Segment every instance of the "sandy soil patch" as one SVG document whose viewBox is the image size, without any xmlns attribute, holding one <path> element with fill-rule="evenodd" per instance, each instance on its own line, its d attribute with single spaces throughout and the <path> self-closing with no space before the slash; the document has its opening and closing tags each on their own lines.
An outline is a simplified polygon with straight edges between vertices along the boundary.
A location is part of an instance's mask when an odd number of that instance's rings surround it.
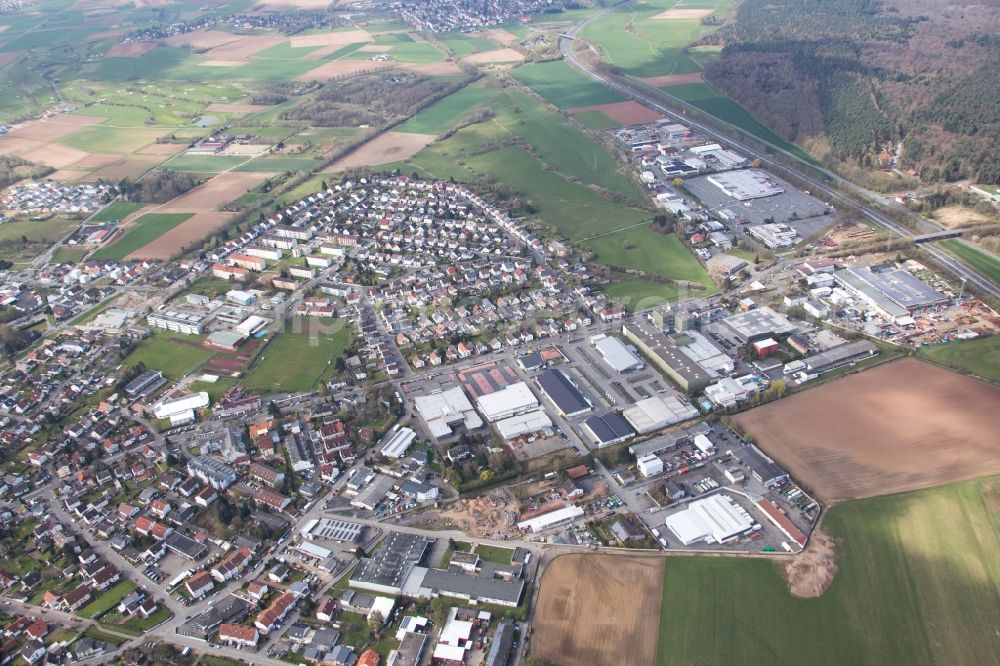
<svg viewBox="0 0 1000 666">
<path fill-rule="evenodd" d="M 203 54 L 208 60 L 229 61 L 237 61 L 244 60 L 253 54 L 284 42 L 286 37 L 280 36 L 262 36 L 246 36 L 209 50 Z"/>
<path fill-rule="evenodd" d="M 77 180 L 87 175 L 89 173 L 84 170 L 60 169 L 48 175 L 47 178 L 59 181 L 72 181 Z"/>
<path fill-rule="evenodd" d="M 100 169 L 87 176 L 84 180 L 93 181 L 98 179 L 113 180 L 119 180 L 126 177 L 135 180 L 151 169 L 163 162 L 163 157 L 130 156 L 116 163 Z"/>
<path fill-rule="evenodd" d="M 735 420 L 765 452 L 787 468 L 795 479 L 827 501 L 863 498 L 935 486 L 1000 472 L 1000 409 L 1000 388 L 908 357 L 850 376 L 738 415 Z"/>
<path fill-rule="evenodd" d="M 107 54 L 108 57 L 137 57 L 142 55 L 153 49 L 157 45 L 153 42 L 135 42 L 124 44 L 117 44 L 110 49 Z"/>
<path fill-rule="evenodd" d="M 532 654 L 557 665 L 602 664 L 648 665 L 656 662 L 664 563 L 662 559 L 605 555 L 573 554 L 554 558 L 542 576 L 533 629 Z"/>
<path fill-rule="evenodd" d="M 362 72 L 371 72 L 398 67 L 398 63 L 388 62 L 376 62 L 360 60 L 337 60 L 335 61 L 327 62 L 297 77 L 298 81 L 327 81 L 355 75 Z"/>
<path fill-rule="evenodd" d="M 460 59 L 464 62 L 476 64 L 501 63 L 504 62 L 519 62 L 524 60 L 525 56 L 517 50 L 510 48 L 500 48 L 470 55 Z"/>
<path fill-rule="evenodd" d="M 504 45 L 509 45 L 518 42 L 520 38 L 516 35 L 502 28 L 492 28 L 480 33 L 473 33 L 477 36 L 483 37 Z"/>
<path fill-rule="evenodd" d="M 311 47 L 343 46 L 348 44 L 373 41 L 371 34 L 364 30 L 359 29 L 339 32 L 329 32 L 305 35 L 297 35 L 289 38 L 290 46 L 294 48 Z"/>
<path fill-rule="evenodd" d="M 73 164 L 74 168 L 82 168 L 93 169 L 105 167 L 115 163 L 122 159 L 122 155 L 118 154 L 92 154 Z"/>
<path fill-rule="evenodd" d="M 19 50 L 20 51 L 12 51 L 8 52 L 0 53 L 0 67 L 5 66 L 16 60 L 24 52 Z"/>
<path fill-rule="evenodd" d="M 17 126 L 5 136 L 16 137 L 16 138 L 44 142 L 56 141 L 77 131 L 82 127 L 99 124 L 107 119 L 102 117 L 91 117 L 68 114 L 63 114 L 46 120 L 33 121 Z"/>
<path fill-rule="evenodd" d="M 464 74 L 462 70 L 456 63 L 449 61 L 438 61 L 440 62 L 421 64 L 403 64 L 400 68 L 418 74 L 432 76 L 456 76 Z"/>
<path fill-rule="evenodd" d="M 195 49 L 212 49 L 234 41 L 244 39 L 244 37 L 227 32 L 212 30 L 197 30 L 188 33 L 170 36 L 163 40 L 164 45 L 175 47 L 189 47 Z"/>
<path fill-rule="evenodd" d="M 242 195 L 274 174 L 264 173 L 244 173 L 226 172 L 216 176 L 201 185 L 162 205 L 157 212 L 203 212 L 216 211 L 226 204 Z"/>
<path fill-rule="evenodd" d="M 223 149 L 220 154 L 223 155 L 250 156 L 259 155 L 266 152 L 271 148 L 271 144 L 251 144 L 247 145 L 241 144 L 232 144 Z"/>
<path fill-rule="evenodd" d="M 616 122 L 627 125 L 652 122 L 662 118 L 659 114 L 634 101 L 625 101 L 625 102 L 579 107 L 567 110 L 569 114 L 597 111 L 602 113 Z"/>
<path fill-rule="evenodd" d="M 250 60 L 209 60 L 197 63 L 200 66 L 211 67 L 234 68 L 249 64 Z"/>
<path fill-rule="evenodd" d="M 389 51 L 393 48 L 393 45 L 385 44 L 369 44 L 358 49 L 359 52 L 363 52 L 380 53 Z"/>
<path fill-rule="evenodd" d="M 174 155 L 186 150 L 188 146 L 186 144 L 174 143 L 152 143 L 142 148 L 137 152 L 142 154 L 157 155 Z"/>
<path fill-rule="evenodd" d="M 955 205 L 943 207 L 934 211 L 933 219 L 944 227 L 951 229 L 958 228 L 968 225 L 993 221 L 993 218 L 973 209 Z"/>
<path fill-rule="evenodd" d="M 652 19 L 657 20 L 680 20 L 699 19 L 713 13 L 713 9 L 669 9 L 653 16 Z"/>
<path fill-rule="evenodd" d="M 414 133 L 396 132 L 386 132 L 359 147 L 327 168 L 322 172 L 338 172 L 352 167 L 375 166 L 409 158 L 436 139 L 435 135 Z"/>
<path fill-rule="evenodd" d="M 701 72 L 692 72 L 692 73 L 669 75 L 642 78 L 641 80 L 650 85 L 655 86 L 666 86 L 683 84 L 698 83 L 702 82 L 703 76 Z"/>
<path fill-rule="evenodd" d="M 829 588 L 837 572 L 835 557 L 835 541 L 820 528 L 816 528 L 811 534 L 809 543 L 806 549 L 784 564 L 784 574 L 792 595 L 799 598 L 818 598 Z"/>
<path fill-rule="evenodd" d="M 8 135 L 0 138 L 0 154 L 15 155 L 29 161 L 59 169 L 68 166 L 88 157 L 89 153 L 55 143 L 20 138 Z"/>
<path fill-rule="evenodd" d="M 128 255 L 126 259 L 151 259 L 166 260 L 180 253 L 186 248 L 201 241 L 227 225 L 230 220 L 236 213 L 203 212 L 198 213 L 145 246 Z"/>
<path fill-rule="evenodd" d="M 245 103 L 218 103 L 210 103 L 206 108 L 206 112 L 250 114 L 259 112 L 269 108 L 268 106 Z"/>
</svg>

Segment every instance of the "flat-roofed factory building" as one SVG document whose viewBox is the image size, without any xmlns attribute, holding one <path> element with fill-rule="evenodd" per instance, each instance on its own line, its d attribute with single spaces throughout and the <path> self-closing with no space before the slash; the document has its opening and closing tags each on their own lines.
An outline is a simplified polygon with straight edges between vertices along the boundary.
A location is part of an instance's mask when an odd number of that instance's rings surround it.
<svg viewBox="0 0 1000 666">
<path fill-rule="evenodd" d="M 700 391 L 714 379 L 696 363 L 683 353 L 671 339 L 647 320 L 637 318 L 623 325 L 622 330 L 627 339 L 648 357 L 650 361 L 682 389 L 690 393 Z"/>
</svg>

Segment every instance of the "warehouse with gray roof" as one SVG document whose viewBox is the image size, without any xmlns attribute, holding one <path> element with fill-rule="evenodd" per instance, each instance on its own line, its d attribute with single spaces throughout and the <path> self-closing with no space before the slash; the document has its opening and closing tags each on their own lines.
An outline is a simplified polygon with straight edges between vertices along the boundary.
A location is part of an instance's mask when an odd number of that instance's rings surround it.
<svg viewBox="0 0 1000 666">
<path fill-rule="evenodd" d="M 557 369 L 550 369 L 543 372 L 537 379 L 538 386 L 563 416 L 570 417 L 585 413 L 592 409 L 592 405 L 573 382 L 561 371 Z"/>
<path fill-rule="evenodd" d="M 623 325 L 622 330 L 625 336 L 650 359 L 653 364 L 662 371 L 683 390 L 692 393 L 702 390 L 714 379 L 696 363 L 684 354 L 671 339 L 647 320 L 640 318 L 636 318 Z"/>
</svg>

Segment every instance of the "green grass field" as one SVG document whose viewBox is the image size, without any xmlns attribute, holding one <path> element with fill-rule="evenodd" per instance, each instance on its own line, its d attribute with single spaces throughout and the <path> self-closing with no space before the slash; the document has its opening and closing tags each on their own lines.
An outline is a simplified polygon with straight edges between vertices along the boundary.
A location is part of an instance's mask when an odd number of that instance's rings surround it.
<svg viewBox="0 0 1000 666">
<path fill-rule="evenodd" d="M 312 390 L 316 385 L 333 377 L 335 373 L 335 362 L 350 345 L 353 335 L 349 325 L 338 319 L 329 319 L 315 322 L 301 318 L 295 318 L 288 330 L 279 333 L 266 347 L 241 382 L 248 389 L 265 392 L 302 392 Z"/>
<path fill-rule="evenodd" d="M 1000 336 L 995 335 L 964 341 L 957 341 L 918 349 L 918 355 L 938 363 L 960 371 L 965 372 L 994 381 L 1000 382 Z"/>
<path fill-rule="evenodd" d="M 676 284 L 660 283 L 653 280 L 629 277 L 612 285 L 606 290 L 608 294 L 623 301 L 629 309 L 639 309 L 657 304 L 649 301 L 660 300 L 670 301 L 685 296 L 706 296 L 717 292 L 716 286 L 702 266 L 674 234 L 666 235 L 655 233 L 649 226 L 645 225 L 602 236 L 584 242 L 584 246 L 596 252 L 596 262 L 625 269 L 641 270 L 675 280 L 702 284 L 706 289 L 693 291 L 689 288 Z"/>
<path fill-rule="evenodd" d="M 191 217 L 191 213 L 148 213 L 136 219 L 122 237 L 111 245 L 97 250 L 92 257 L 96 259 L 109 259 L 122 260 L 131 253 L 143 247 L 173 228 L 179 225 Z"/>
<path fill-rule="evenodd" d="M 978 249 L 955 239 L 938 242 L 937 244 L 994 283 L 1000 283 L 1000 262 L 992 256 Z"/>
<path fill-rule="evenodd" d="M 583 30 L 583 36 L 600 47 L 606 59 L 630 75 L 645 77 L 696 72 L 701 70 L 701 66 L 684 53 L 683 48 L 703 33 L 714 29 L 714 27 L 702 26 L 698 18 L 670 19 L 658 19 L 652 18 L 665 10 L 673 8 L 694 9 L 708 9 L 721 16 L 731 4 L 731 0 L 707 0 L 686 2 L 679 8 L 674 0 L 648 0 L 640 5 L 628 4 L 593 21 Z"/>
<path fill-rule="evenodd" d="M 46 220 L 38 221 L 21 221 L 7 222 L 0 224 L 0 243 L 19 240 L 23 237 L 31 241 L 54 241 L 67 234 L 75 226 L 80 222 L 54 218 Z"/>
<path fill-rule="evenodd" d="M 513 556 L 513 549 L 485 544 L 481 544 L 476 546 L 475 553 L 484 561 L 507 565 L 510 564 Z"/>
<path fill-rule="evenodd" d="M 119 200 L 112 203 L 94 215 L 91 221 L 98 222 L 107 222 L 121 220 L 140 209 L 145 205 L 141 203 L 129 202 Z"/>
<path fill-rule="evenodd" d="M 91 153 L 100 154 L 110 153 L 115 154 L 130 154 L 154 142 L 158 138 L 168 133 L 164 130 L 128 129 L 95 125 L 80 130 L 61 139 L 58 143 Z"/>
<path fill-rule="evenodd" d="M 486 39 L 457 32 L 458 33 L 444 33 L 436 36 L 436 39 L 447 47 L 455 56 L 459 58 L 496 48 L 496 45 Z"/>
<path fill-rule="evenodd" d="M 473 84 L 453 93 L 429 106 L 416 115 L 395 128 L 400 131 L 430 134 L 440 134 L 451 128 L 463 115 L 476 108 L 489 105 L 491 98 L 497 94 L 497 90 L 478 84 Z"/>
<path fill-rule="evenodd" d="M 707 83 L 694 83 L 669 86 L 661 88 L 666 93 L 684 101 L 708 114 L 742 129 L 752 136 L 771 144 L 812 163 L 816 163 L 815 159 L 801 148 L 789 142 L 756 120 L 741 106 Z"/>
<path fill-rule="evenodd" d="M 248 158 L 240 156 L 214 155 L 192 155 L 180 154 L 160 165 L 158 169 L 195 173 L 215 174 L 232 169 L 246 162 Z"/>
<path fill-rule="evenodd" d="M 235 380 L 221 378 L 213 382 L 196 381 L 191 383 L 190 388 L 191 392 L 205 392 L 209 394 L 211 404 L 214 404 L 231 389 L 235 386 Z"/>
<path fill-rule="evenodd" d="M 140 341 L 122 363 L 127 367 L 143 363 L 148 370 L 161 370 L 168 379 L 177 380 L 192 372 L 209 360 L 214 354 L 210 350 L 173 342 L 168 338 L 173 337 L 185 338 L 186 336 L 159 330 L 155 335 Z"/>
<path fill-rule="evenodd" d="M 117 605 L 121 599 L 137 588 L 136 585 L 129 580 L 123 580 L 118 582 L 102 593 L 100 593 L 89 603 L 82 608 L 77 614 L 81 617 L 89 619 L 97 617 L 101 615 Z"/>
<path fill-rule="evenodd" d="M 625 101 L 626 98 L 611 89 L 584 76 L 572 68 L 562 60 L 527 64 L 511 70 L 511 76 L 534 90 L 545 99 L 560 109 L 570 108 Z"/>
<path fill-rule="evenodd" d="M 1000 476 L 933 489 L 841 504 L 830 509 L 823 528 L 836 539 L 838 572 L 828 592 L 816 599 L 793 599 L 775 562 L 729 558 L 670 558 L 666 559 L 657 663 L 663 666 L 738 662 L 742 664 L 808 664 L 818 666 L 909 664 L 972 664 L 997 662 L 1000 619 Z"/>
<path fill-rule="evenodd" d="M 621 124 L 599 111 L 588 111 L 586 112 L 578 113 L 573 116 L 575 120 L 590 129 L 600 130 L 612 128 L 620 126 Z"/>
</svg>

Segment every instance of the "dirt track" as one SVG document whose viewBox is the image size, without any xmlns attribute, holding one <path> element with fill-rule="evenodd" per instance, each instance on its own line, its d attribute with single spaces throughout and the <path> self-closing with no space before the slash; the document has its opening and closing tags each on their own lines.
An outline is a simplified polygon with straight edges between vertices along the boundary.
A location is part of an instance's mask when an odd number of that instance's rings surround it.
<svg viewBox="0 0 1000 666">
<path fill-rule="evenodd" d="M 604 555 L 574 554 L 558 557 L 550 563 L 543 574 L 533 626 L 532 655 L 561 666 L 592 664 L 647 665 L 655 663 L 663 581 L 663 559 Z"/>
<path fill-rule="evenodd" d="M 827 501 L 870 497 L 917 489 L 1000 473 L 1000 388 L 907 357 L 746 412 L 735 419 L 761 449 L 788 469 L 795 479 Z"/>
</svg>

